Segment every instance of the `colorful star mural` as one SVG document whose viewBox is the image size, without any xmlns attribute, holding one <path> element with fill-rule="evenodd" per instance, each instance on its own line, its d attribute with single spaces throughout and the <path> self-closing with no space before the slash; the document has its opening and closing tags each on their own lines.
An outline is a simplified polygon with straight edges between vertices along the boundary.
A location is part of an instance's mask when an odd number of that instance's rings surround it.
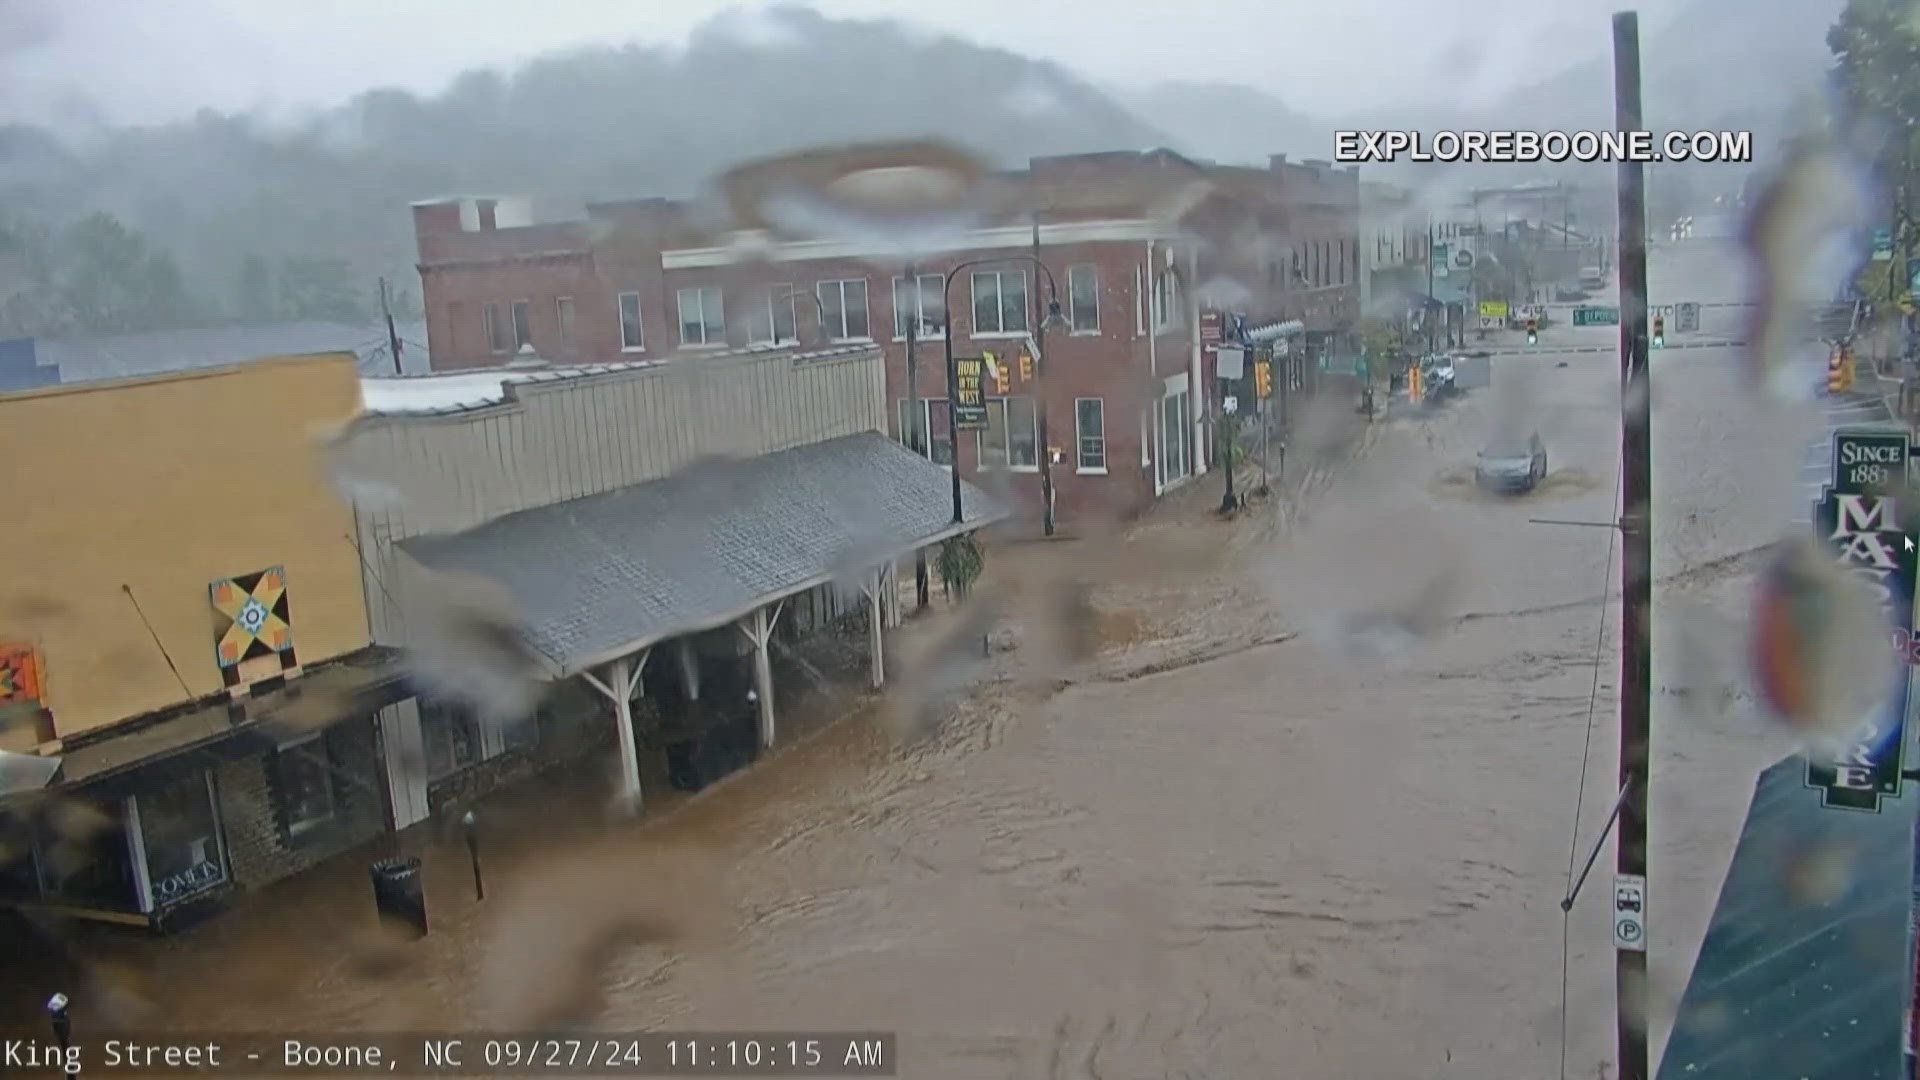
<svg viewBox="0 0 1920 1080">
<path fill-rule="evenodd" d="M 257 572 L 218 580 L 210 584 L 210 598 L 215 618 L 216 655 L 226 685 L 232 687 L 286 672 L 296 666 L 284 569 L 278 566 Z M 265 664 L 251 663 L 267 659 Z"/>
</svg>

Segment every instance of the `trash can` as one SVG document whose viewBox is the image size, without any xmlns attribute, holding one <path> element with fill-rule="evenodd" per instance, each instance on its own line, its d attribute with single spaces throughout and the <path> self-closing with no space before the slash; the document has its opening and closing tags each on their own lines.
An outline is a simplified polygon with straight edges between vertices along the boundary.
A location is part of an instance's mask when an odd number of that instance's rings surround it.
<svg viewBox="0 0 1920 1080">
<path fill-rule="evenodd" d="M 383 925 L 407 931 L 416 937 L 424 937 L 428 930 L 420 861 L 416 856 L 377 860 L 370 867 L 376 909 Z"/>
</svg>

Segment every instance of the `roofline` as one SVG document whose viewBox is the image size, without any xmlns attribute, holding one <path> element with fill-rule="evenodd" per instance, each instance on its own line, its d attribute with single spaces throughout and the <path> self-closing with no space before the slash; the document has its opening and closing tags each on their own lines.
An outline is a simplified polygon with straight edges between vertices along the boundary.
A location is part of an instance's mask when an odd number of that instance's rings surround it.
<svg viewBox="0 0 1920 1080">
<path fill-rule="evenodd" d="M 633 654 L 668 639 L 718 628 L 744 617 L 756 609 L 831 582 L 843 575 L 829 572 L 808 579 L 781 592 L 764 594 L 742 608 L 730 609 L 726 616 L 672 630 L 653 633 L 571 664 L 554 660 L 543 652 L 543 656 L 552 661 L 550 667 L 558 678 L 570 677 Z M 940 542 L 959 534 L 976 530 L 1010 517 L 1010 511 L 994 506 L 979 518 L 947 525 L 940 530 L 918 540 L 906 547 L 885 553 L 884 558 L 893 559 L 917 548 Z"/>
<path fill-rule="evenodd" d="M 357 353 L 345 349 L 325 352 L 270 355 L 251 360 L 208 367 L 195 367 L 115 378 L 89 379 L 14 391 L 0 391 L 0 403 L 40 397 L 120 389 L 139 385 L 222 376 L 256 370 L 264 366 L 292 366 L 344 360 L 357 371 L 360 359 Z"/>
</svg>

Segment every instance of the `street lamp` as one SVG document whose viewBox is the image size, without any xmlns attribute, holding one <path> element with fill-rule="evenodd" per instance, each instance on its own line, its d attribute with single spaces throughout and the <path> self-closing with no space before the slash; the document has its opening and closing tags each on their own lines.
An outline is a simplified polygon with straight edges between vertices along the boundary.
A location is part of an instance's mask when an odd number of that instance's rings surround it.
<svg viewBox="0 0 1920 1080">
<path fill-rule="evenodd" d="M 1035 352 L 1040 352 L 1039 343 L 1045 324 L 1059 317 L 1060 307 L 1057 298 L 1057 284 L 1050 270 L 1034 255 L 1008 255 L 966 261 L 954 266 L 943 275 L 942 294 L 942 311 L 946 313 L 944 329 L 944 354 L 948 387 L 948 410 L 953 524 L 959 524 L 964 520 L 959 462 L 959 447 L 957 399 L 957 362 L 954 354 L 951 309 L 951 283 L 960 272 L 977 266 L 1014 260 L 1030 262 L 1046 279 L 1049 291 L 1049 316 L 1036 331 Z M 1052 493 L 1050 463 L 1045 442 L 1047 436 L 1045 401 L 1043 397 L 1036 399 L 1038 415 L 1043 496 L 1046 502 L 1046 529 L 1050 536 L 1052 531 Z M 1044 357 L 1035 356 L 1037 376 L 1044 372 Z"/>
</svg>

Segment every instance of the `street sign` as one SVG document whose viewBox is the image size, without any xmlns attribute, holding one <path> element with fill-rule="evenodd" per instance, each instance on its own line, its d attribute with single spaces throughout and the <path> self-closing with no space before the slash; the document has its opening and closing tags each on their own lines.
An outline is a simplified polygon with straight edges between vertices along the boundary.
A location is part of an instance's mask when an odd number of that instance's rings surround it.
<svg viewBox="0 0 1920 1080">
<path fill-rule="evenodd" d="M 1503 320 L 1509 317 L 1509 304 L 1504 301 L 1481 301 L 1478 306 L 1479 315 L 1485 319 Z"/>
<path fill-rule="evenodd" d="M 1687 302 L 1674 305 L 1675 327 L 1676 332 L 1698 332 L 1700 304 Z"/>
<path fill-rule="evenodd" d="M 1216 351 L 1216 377 L 1223 379 L 1237 380 L 1244 377 L 1244 349 L 1223 347 Z"/>
<path fill-rule="evenodd" d="M 984 401 L 982 380 L 985 366 L 984 358 L 956 358 L 956 392 L 955 405 L 957 426 L 962 429 L 983 428 L 987 425 L 987 414 Z"/>
<path fill-rule="evenodd" d="M 1224 397 L 1222 405 L 1225 413 L 1231 415 L 1237 413 L 1238 407 L 1238 402 L 1237 397 L 1230 395 Z"/>
<path fill-rule="evenodd" d="M 1573 309 L 1573 326 L 1610 326 L 1619 325 L 1620 313 L 1618 307 L 1583 306 Z"/>
<path fill-rule="evenodd" d="M 1619 874 L 1615 878 L 1614 943 L 1617 949 L 1639 952 L 1646 951 L 1646 880 L 1644 876 Z"/>
<path fill-rule="evenodd" d="M 1907 433 L 1868 430 L 1842 431 L 1834 432 L 1831 481 L 1814 507 L 1813 520 L 1817 538 L 1829 546 L 1840 566 L 1862 577 L 1885 597 L 1896 641 L 1912 641 L 1914 628 L 1916 554 L 1909 535 L 1901 529 L 1894 498 L 1884 493 L 1907 476 L 1909 449 Z M 1841 753 L 1809 752 L 1806 756 L 1806 784 L 1821 791 L 1823 807 L 1879 813 L 1883 799 L 1900 796 L 1910 681 L 1904 676 L 1890 679 L 1893 691 L 1885 705 L 1866 718 L 1842 740 Z"/>
</svg>

